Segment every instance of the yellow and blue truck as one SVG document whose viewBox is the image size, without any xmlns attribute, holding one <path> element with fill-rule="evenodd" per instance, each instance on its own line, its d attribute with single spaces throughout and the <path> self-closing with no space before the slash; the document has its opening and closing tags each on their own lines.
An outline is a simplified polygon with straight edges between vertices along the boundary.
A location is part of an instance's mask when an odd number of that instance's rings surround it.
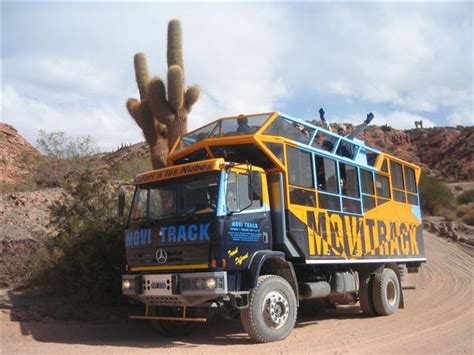
<svg viewBox="0 0 474 355">
<path fill-rule="evenodd" d="M 425 260 L 418 187 L 420 167 L 369 147 L 353 136 L 341 136 L 315 124 L 277 112 L 223 118 L 180 137 L 171 150 L 166 168 L 143 173 L 134 178 L 135 190 L 125 234 L 127 265 L 122 280 L 123 294 L 145 304 L 145 314 L 131 318 L 147 319 L 164 335 L 183 335 L 217 311 L 229 317 L 240 315 L 244 328 L 253 339 L 260 343 L 285 339 L 294 327 L 300 303 L 323 299 L 333 305 L 358 303 L 365 314 L 376 316 L 390 315 L 403 306 L 402 279 L 405 272 L 416 272 Z"/>
</svg>

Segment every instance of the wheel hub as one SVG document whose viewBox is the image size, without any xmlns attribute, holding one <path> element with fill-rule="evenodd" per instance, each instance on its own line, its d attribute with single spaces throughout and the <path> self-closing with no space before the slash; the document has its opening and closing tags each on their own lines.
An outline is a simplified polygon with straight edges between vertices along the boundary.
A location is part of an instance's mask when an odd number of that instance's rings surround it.
<svg viewBox="0 0 474 355">
<path fill-rule="evenodd" d="M 269 327 L 277 329 L 283 326 L 288 318 L 289 312 L 289 304 L 287 298 L 283 294 L 278 291 L 271 291 L 266 295 L 265 300 L 263 306 L 263 314 L 267 324 Z"/>
</svg>

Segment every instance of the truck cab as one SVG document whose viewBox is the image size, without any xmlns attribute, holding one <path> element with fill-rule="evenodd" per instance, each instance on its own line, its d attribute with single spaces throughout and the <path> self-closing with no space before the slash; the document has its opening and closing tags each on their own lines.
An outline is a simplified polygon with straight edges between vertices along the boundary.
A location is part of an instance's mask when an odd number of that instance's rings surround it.
<svg viewBox="0 0 474 355">
<path fill-rule="evenodd" d="M 135 189 L 125 236 L 127 271 L 122 278 L 123 294 L 145 304 L 145 314 L 131 318 L 150 320 L 162 334 L 185 334 L 197 323 L 206 321 L 210 311 L 219 310 L 227 316 L 238 314 L 247 333 L 256 341 L 265 342 L 283 340 L 294 328 L 299 304 L 322 299 L 333 305 L 359 302 L 363 313 L 380 316 L 392 314 L 404 304 L 401 283 L 405 271 L 416 272 L 425 260 L 418 190 L 420 169 L 416 166 L 369 147 L 356 138 L 340 136 L 318 125 L 277 112 L 222 118 L 179 138 L 170 153 L 167 167 L 137 175 L 134 180 Z"/>
</svg>

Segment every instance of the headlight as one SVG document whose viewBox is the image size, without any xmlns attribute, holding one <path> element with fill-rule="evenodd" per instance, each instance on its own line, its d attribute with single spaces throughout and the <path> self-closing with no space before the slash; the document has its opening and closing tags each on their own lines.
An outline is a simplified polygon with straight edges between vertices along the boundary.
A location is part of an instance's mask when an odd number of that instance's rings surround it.
<svg viewBox="0 0 474 355">
<path fill-rule="evenodd" d="M 130 280 L 123 280 L 122 283 L 122 288 L 123 290 L 127 290 L 131 288 L 131 284 Z"/>
<path fill-rule="evenodd" d="M 210 278 L 208 279 L 207 279 L 206 283 L 206 287 L 209 289 L 215 289 L 216 285 L 216 280 L 214 278 Z"/>
</svg>

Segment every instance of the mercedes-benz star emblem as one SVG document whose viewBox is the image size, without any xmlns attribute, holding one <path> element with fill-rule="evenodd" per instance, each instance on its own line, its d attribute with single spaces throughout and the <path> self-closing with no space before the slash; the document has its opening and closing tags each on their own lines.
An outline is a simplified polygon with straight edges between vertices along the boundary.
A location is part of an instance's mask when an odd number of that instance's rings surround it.
<svg viewBox="0 0 474 355">
<path fill-rule="evenodd" d="M 156 255 L 156 259 L 159 264 L 165 264 L 167 260 L 167 251 L 161 248 L 157 250 Z"/>
</svg>

